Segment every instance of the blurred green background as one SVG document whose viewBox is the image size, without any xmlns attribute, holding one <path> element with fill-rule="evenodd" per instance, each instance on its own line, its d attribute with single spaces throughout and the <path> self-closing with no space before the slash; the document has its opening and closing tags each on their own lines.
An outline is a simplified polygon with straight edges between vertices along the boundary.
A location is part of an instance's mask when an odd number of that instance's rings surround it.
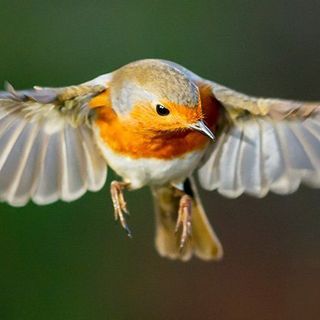
<svg viewBox="0 0 320 320">
<path fill-rule="evenodd" d="M 135 236 L 131 241 L 114 221 L 107 183 L 99 193 L 89 193 L 74 203 L 58 203 L 44 208 L 30 204 L 24 208 L 12 208 L 5 204 L 0 205 L 0 320 L 41 319 L 55 320 L 146 319 L 245 319 L 253 320 L 300 319 L 320 319 L 320 220 L 319 199 L 320 191 L 302 188 L 295 195 L 284 197 L 272 195 L 260 200 L 244 196 L 236 200 L 228 200 L 215 193 L 202 192 L 206 208 L 224 246 L 226 258 L 220 263 L 206 263 L 196 260 L 187 263 L 173 262 L 159 257 L 154 250 L 154 218 L 151 198 L 148 188 L 127 194 L 127 198 L 132 214 L 129 222 Z M 60 86 L 82 82 L 112 70 L 135 59 L 153 57 L 173 60 L 208 78 L 251 94 L 306 99 L 319 99 L 320 50 L 319 1 L 280 0 L 258 1 L 205 1 L 81 1 L 0 1 L 0 81 L 9 80 L 19 89 L 35 85 Z M 113 177 L 110 169 L 108 183 Z"/>
</svg>

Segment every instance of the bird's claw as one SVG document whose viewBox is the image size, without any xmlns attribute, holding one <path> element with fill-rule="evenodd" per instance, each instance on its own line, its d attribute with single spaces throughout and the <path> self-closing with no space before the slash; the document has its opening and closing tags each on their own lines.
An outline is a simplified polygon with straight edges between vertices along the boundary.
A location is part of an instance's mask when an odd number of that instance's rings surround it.
<svg viewBox="0 0 320 320">
<path fill-rule="evenodd" d="M 113 181 L 111 184 L 111 189 L 110 187 L 112 202 L 113 202 L 115 221 L 119 220 L 121 225 L 127 233 L 127 234 L 131 239 L 132 235 L 132 234 L 130 229 L 126 221 L 125 216 L 125 215 L 129 215 L 129 213 L 125 199 L 124 200 L 123 190 L 128 187 L 128 183 L 123 182 Z"/>
<path fill-rule="evenodd" d="M 181 197 L 180 201 L 178 215 L 175 231 L 177 233 L 181 227 L 181 229 L 182 229 L 180 241 L 180 250 L 183 250 L 187 240 L 191 237 L 192 231 L 192 225 L 191 221 L 192 215 L 192 199 L 189 195 L 185 194 Z"/>
</svg>

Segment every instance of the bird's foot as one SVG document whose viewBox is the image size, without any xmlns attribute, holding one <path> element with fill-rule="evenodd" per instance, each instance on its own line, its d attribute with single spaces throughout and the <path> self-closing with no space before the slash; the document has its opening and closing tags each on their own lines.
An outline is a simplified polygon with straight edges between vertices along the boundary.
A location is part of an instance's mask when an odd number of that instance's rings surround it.
<svg viewBox="0 0 320 320">
<path fill-rule="evenodd" d="M 182 229 L 180 241 L 180 250 L 183 250 L 187 240 L 191 237 L 192 231 L 192 226 L 191 222 L 192 216 L 192 199 L 190 195 L 184 194 L 180 199 L 178 215 L 175 231 L 177 233 L 181 227 L 181 229 Z"/>
<path fill-rule="evenodd" d="M 129 187 L 130 183 L 116 181 L 112 181 L 110 188 L 111 196 L 113 204 L 115 220 L 120 220 L 121 225 L 125 230 L 126 231 L 128 236 L 132 238 L 132 235 L 125 218 L 125 215 L 129 215 L 129 211 L 128 211 L 126 202 L 124 199 L 123 190 Z"/>
</svg>

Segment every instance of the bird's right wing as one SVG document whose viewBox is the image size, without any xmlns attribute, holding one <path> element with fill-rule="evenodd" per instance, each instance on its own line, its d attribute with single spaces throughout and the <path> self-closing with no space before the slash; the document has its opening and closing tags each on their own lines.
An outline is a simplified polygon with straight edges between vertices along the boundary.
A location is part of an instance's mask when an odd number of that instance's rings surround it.
<svg viewBox="0 0 320 320">
<path fill-rule="evenodd" d="M 89 108 L 88 101 L 105 90 L 96 80 L 83 85 L 61 88 L 37 88 L 25 91 L 16 91 L 9 85 L 6 92 L 0 92 L 0 201 L 5 201 L 14 206 L 23 206 L 31 199 L 38 204 L 47 204 L 57 200 L 72 201 L 84 194 L 86 190 L 96 191 L 102 187 L 106 178 L 106 164 L 95 144 L 91 127 L 91 121 L 94 116 L 94 111 Z"/>
</svg>

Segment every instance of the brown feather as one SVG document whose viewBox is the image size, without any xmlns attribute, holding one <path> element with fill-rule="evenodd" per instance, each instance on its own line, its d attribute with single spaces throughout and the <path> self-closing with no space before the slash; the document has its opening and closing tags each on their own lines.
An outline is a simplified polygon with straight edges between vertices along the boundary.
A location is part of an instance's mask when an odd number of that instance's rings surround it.
<svg viewBox="0 0 320 320">
<path fill-rule="evenodd" d="M 276 121 L 289 120 L 293 120 L 307 118 L 316 114 L 320 114 L 320 102 L 306 102 L 281 99 L 267 98 L 259 98 L 247 95 L 210 81 L 202 81 L 210 87 L 215 98 L 221 103 L 232 120 L 235 120 L 250 116 L 266 116 Z"/>
<path fill-rule="evenodd" d="M 180 250 L 180 232 L 175 233 L 175 228 L 179 206 L 179 202 L 180 198 L 177 194 L 175 189 L 171 186 L 153 187 L 154 204 L 156 213 L 156 234 L 155 245 L 160 255 L 173 259 L 179 259 L 185 261 L 190 259 L 194 255 L 203 260 L 218 260 L 222 258 L 223 250 L 221 245 L 211 226 L 203 208 L 201 201 L 197 192 L 195 183 L 191 179 L 191 184 L 194 195 L 192 203 L 192 236 L 187 242 L 183 250 Z"/>
</svg>

